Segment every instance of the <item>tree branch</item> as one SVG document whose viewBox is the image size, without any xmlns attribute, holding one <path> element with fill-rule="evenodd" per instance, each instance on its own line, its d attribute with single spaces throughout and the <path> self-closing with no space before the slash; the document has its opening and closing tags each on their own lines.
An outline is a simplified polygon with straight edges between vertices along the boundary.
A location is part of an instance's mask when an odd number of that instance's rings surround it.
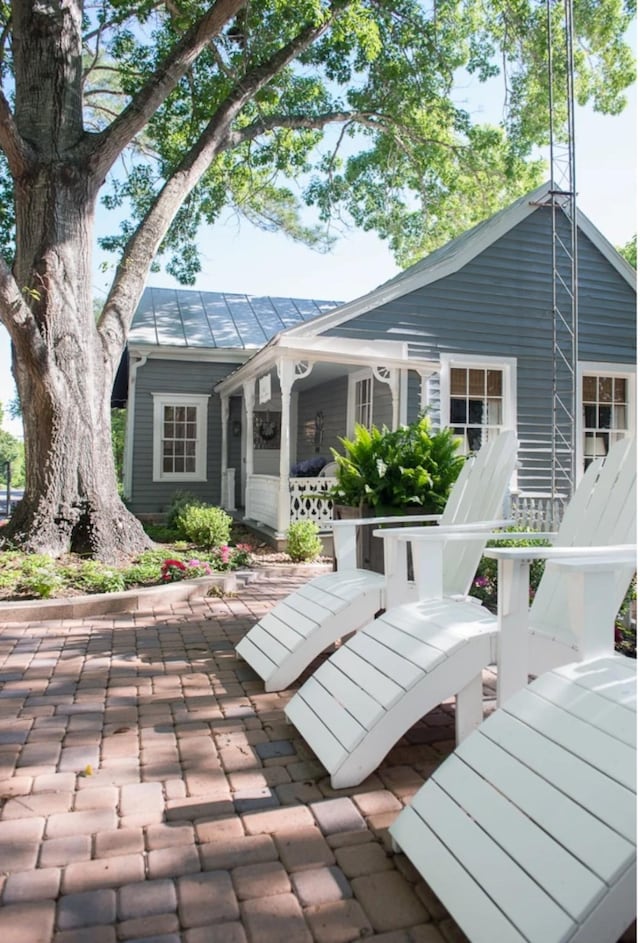
<svg viewBox="0 0 640 943">
<path fill-rule="evenodd" d="M 0 90 L 0 148 L 7 158 L 12 177 L 17 180 L 22 174 L 26 166 L 35 155 L 19 133 L 10 105 L 3 92 Z"/>
<path fill-rule="evenodd" d="M 106 353 L 115 360 L 120 356 L 135 309 L 141 295 L 150 265 L 179 208 L 219 153 L 226 148 L 230 125 L 248 101 L 275 76 L 326 32 L 352 0 L 334 0 L 329 13 L 323 22 L 309 25 L 288 43 L 244 76 L 217 109 L 204 132 L 160 191 L 142 222 L 126 246 L 98 324 L 98 328 Z"/>
<path fill-rule="evenodd" d="M 36 358 L 45 358 L 47 354 L 47 349 L 38 329 L 35 317 L 26 303 L 17 282 L 5 260 L 0 255 L 0 321 L 7 329 L 14 343 L 19 340 L 33 351 Z"/>
<path fill-rule="evenodd" d="M 116 161 L 120 153 L 145 126 L 211 39 L 219 33 L 227 22 L 232 19 L 245 4 L 247 0 L 216 0 L 212 7 L 183 37 L 155 73 L 110 126 L 92 139 L 90 150 L 95 162 L 95 174 L 102 179 Z"/>
</svg>

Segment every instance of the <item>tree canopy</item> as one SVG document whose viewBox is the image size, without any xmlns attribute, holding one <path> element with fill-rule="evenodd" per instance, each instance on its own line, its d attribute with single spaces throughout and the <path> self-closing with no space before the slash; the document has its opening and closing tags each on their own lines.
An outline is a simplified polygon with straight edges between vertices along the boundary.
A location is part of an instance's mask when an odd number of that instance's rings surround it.
<svg viewBox="0 0 640 943">
<path fill-rule="evenodd" d="M 330 246 L 336 223 L 353 223 L 384 238 L 404 265 L 482 219 L 540 181 L 543 166 L 529 160 L 533 146 L 547 141 L 547 7 L 536 0 L 289 0 L 97 0 L 16 0 L 0 4 L 0 317 L 11 335 L 15 376 L 24 415 L 27 477 L 25 497 L 7 531 L 30 547 L 61 554 L 71 544 L 106 559 L 143 541 L 117 497 L 109 428 L 109 395 L 133 315 L 151 268 L 161 260 L 180 281 L 192 283 L 199 269 L 197 235 L 201 224 L 214 222 L 230 207 L 266 229 L 278 229 L 319 248 Z M 632 0 L 574 0 L 576 100 L 612 114 L 625 107 L 624 89 L 636 78 L 632 55 L 623 38 L 633 15 Z M 98 319 L 94 319 L 91 280 L 95 212 L 98 199 L 125 220 L 103 243 L 118 258 L 113 281 Z M 459 88 L 461 78 L 478 83 L 502 77 L 505 115 L 497 128 L 476 123 L 465 108 Z M 548 4 L 556 58 L 553 102 L 562 110 L 566 80 L 562 50 L 563 2 Z"/>
<path fill-rule="evenodd" d="M 102 245 L 121 254 L 142 222 L 151 235 L 155 212 L 163 202 L 172 218 L 168 231 L 154 236 L 170 273 L 191 284 L 200 268 L 196 238 L 201 224 L 215 222 L 229 206 L 265 229 L 279 229 L 320 249 L 332 245 L 332 224 L 344 219 L 386 238 L 399 264 L 407 264 L 486 217 L 542 180 L 541 162 L 526 162 L 532 146 L 546 143 L 548 134 L 546 5 L 528 0 L 446 0 L 437 4 L 406 0 L 296 0 L 219 0 L 213 5 L 185 0 L 179 3 L 146 1 L 85 4 L 73 66 L 83 98 L 82 123 L 86 142 L 109 142 L 108 183 L 101 197 L 107 208 L 126 207 L 126 220 Z M 575 89 L 578 102 L 612 114 L 624 107 L 624 90 L 635 78 L 634 60 L 622 37 L 632 18 L 631 2 L 575 0 Z M 484 82 L 501 74 L 504 90 L 504 117 L 500 128 L 477 124 L 465 109 L 460 85 L 465 81 Z M 561 50 L 562 2 L 551 3 L 555 42 L 555 103 L 560 113 L 564 105 L 565 66 Z M 11 9 L 4 6 L 5 87 L 10 90 L 13 61 Z M 11 225 L 1 226 L 7 260 L 11 258 Z M 314 224 L 299 210 L 307 205 L 317 210 Z M 5 198 L 2 223 L 10 223 L 11 211 Z M 39 18 L 53 17 L 56 2 Z M 5 175 L 4 196 L 8 195 L 10 175 Z"/>
</svg>

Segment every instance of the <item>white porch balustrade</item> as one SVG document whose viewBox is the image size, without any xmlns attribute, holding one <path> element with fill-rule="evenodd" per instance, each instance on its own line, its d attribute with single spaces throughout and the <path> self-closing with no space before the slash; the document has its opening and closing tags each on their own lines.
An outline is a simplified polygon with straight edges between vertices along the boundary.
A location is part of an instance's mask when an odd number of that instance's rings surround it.
<svg viewBox="0 0 640 943">
<path fill-rule="evenodd" d="M 245 513 L 246 518 L 273 528 L 276 532 L 283 533 L 290 523 L 302 520 L 311 520 L 318 524 L 320 531 L 329 531 L 328 522 L 333 519 L 332 501 L 321 498 L 336 482 L 335 478 L 288 478 L 287 506 L 280 509 L 280 480 L 278 476 L 268 475 L 252 475 L 247 478 L 246 504 Z"/>
<path fill-rule="evenodd" d="M 315 521 L 322 533 L 330 532 L 329 522 L 333 519 L 333 505 L 330 499 L 321 498 L 338 482 L 335 477 L 318 478 L 302 477 L 289 477 L 284 507 L 280 507 L 282 491 L 279 477 L 274 475 L 252 475 L 248 477 L 245 517 L 268 526 L 278 533 L 283 535 L 290 523 L 305 520 Z M 512 495 L 510 501 L 510 515 L 523 529 L 543 531 L 557 529 L 562 518 L 564 501 L 561 497 L 554 499 L 549 494 L 523 493 Z"/>
</svg>

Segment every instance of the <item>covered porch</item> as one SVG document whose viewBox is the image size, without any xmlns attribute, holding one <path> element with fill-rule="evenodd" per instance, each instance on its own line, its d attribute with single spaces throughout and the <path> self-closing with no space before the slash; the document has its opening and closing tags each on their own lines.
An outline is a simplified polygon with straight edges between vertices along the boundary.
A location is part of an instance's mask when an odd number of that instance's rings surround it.
<svg viewBox="0 0 640 943">
<path fill-rule="evenodd" d="M 392 428 L 415 418 L 428 404 L 429 379 L 438 373 L 440 364 L 411 356 L 406 342 L 360 340 L 320 336 L 293 337 L 278 335 L 273 341 L 215 388 L 221 399 L 222 428 L 221 440 L 222 492 L 220 505 L 276 541 L 283 540 L 290 523 L 299 520 L 314 520 L 325 533 L 333 514 L 331 500 L 322 498 L 335 482 L 332 472 L 332 448 L 341 450 L 339 438 L 351 435 L 356 422 Z"/>
</svg>

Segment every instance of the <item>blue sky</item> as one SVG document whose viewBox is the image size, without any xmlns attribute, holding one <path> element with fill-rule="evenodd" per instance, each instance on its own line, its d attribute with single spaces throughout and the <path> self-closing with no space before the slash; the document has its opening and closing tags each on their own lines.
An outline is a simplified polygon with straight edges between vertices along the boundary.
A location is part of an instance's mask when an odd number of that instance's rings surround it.
<svg viewBox="0 0 640 943">
<path fill-rule="evenodd" d="M 398 269 L 384 243 L 376 235 L 354 232 L 346 234 L 329 254 L 321 255 L 294 243 L 279 234 L 264 233 L 230 215 L 202 232 L 200 240 L 203 270 L 195 285 L 196 289 L 346 301 L 365 293 L 393 276 Z M 614 117 L 597 115 L 586 109 L 576 109 L 576 185 L 579 207 L 610 242 L 619 247 L 629 241 L 637 229 L 636 172 L 637 130 L 636 86 L 629 93 L 629 104 L 622 114 Z M 0 402 L 6 405 L 15 393 L 10 371 L 9 337 L 0 325 Z M 479 89 L 471 87 L 460 91 L 460 103 L 475 99 L 474 114 L 478 121 L 495 121 L 496 96 L 479 97 Z M 105 257 L 96 253 L 94 283 L 96 297 L 103 297 L 111 277 L 97 269 Z M 175 280 L 163 273 L 149 276 L 149 284 L 174 288 Z M 21 424 L 5 417 L 3 428 L 21 436 Z M 108 233 L 109 220 L 104 211 L 99 217 L 101 232 Z"/>
</svg>

